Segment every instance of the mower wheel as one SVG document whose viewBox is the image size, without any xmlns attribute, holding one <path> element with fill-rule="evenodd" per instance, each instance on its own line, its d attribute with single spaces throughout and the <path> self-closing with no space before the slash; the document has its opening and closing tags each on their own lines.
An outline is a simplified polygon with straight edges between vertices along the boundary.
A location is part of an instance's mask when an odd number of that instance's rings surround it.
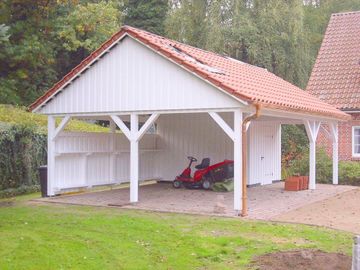
<svg viewBox="0 0 360 270">
<path fill-rule="evenodd" d="M 176 188 L 181 188 L 182 184 L 182 182 L 178 180 L 174 180 L 173 183 L 173 187 Z"/>
<path fill-rule="evenodd" d="M 209 178 L 205 178 L 202 183 L 202 185 L 203 189 L 208 190 L 210 190 L 212 187 L 212 182 Z"/>
</svg>

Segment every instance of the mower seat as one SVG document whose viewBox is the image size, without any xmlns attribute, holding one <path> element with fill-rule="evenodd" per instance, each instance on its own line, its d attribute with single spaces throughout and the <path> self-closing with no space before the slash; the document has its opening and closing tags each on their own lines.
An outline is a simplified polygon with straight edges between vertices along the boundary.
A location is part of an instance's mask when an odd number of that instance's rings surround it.
<svg viewBox="0 0 360 270">
<path fill-rule="evenodd" d="M 202 159 L 202 160 L 201 164 L 195 166 L 196 169 L 204 169 L 208 167 L 209 167 L 210 163 L 210 158 L 206 158 Z"/>
</svg>

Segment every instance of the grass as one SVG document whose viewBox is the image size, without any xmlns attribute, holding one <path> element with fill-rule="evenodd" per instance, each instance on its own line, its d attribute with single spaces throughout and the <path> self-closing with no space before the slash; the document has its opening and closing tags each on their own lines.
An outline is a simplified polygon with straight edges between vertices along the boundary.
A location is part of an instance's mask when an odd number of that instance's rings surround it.
<svg viewBox="0 0 360 270">
<path fill-rule="evenodd" d="M 15 106 L 10 105 L 0 104 L 0 122 L 12 124 L 20 124 L 28 126 L 35 126 L 40 133 L 47 133 L 47 116 L 33 113 L 27 111 L 25 107 L 21 107 Z M 101 126 L 77 120 L 71 120 L 65 128 L 66 131 L 70 131 L 101 132 L 108 132 L 108 128 L 102 127 Z M 57 119 L 57 123 L 58 125 L 62 119 Z"/>
<path fill-rule="evenodd" d="M 238 220 L 236 219 L 148 212 L 122 209 L 57 205 L 53 204 L 49 205 L 29 203 L 29 199 L 39 196 L 39 194 L 20 196 L 14 199 L 0 200 L 0 243 L 0 269 L 246 269 L 251 260 L 257 255 L 284 250 L 308 248 L 322 250 L 328 252 L 338 252 L 350 255 L 352 243 L 351 234 L 327 229 L 302 225 L 281 224 Z"/>
</svg>

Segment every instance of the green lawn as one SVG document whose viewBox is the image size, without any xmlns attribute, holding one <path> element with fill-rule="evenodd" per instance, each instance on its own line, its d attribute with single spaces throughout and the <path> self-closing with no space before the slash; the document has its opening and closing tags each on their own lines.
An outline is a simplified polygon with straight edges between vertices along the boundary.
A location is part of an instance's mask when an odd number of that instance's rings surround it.
<svg viewBox="0 0 360 270">
<path fill-rule="evenodd" d="M 260 222 L 241 221 L 236 219 L 160 213 L 104 208 L 57 205 L 41 205 L 26 201 L 33 196 L 26 195 L 13 200 L 13 204 L 9 205 L 0 200 L 0 247 L 0 269 L 144 269 L 245 269 L 254 256 L 274 251 L 305 248 L 319 249 L 325 251 L 351 254 L 352 239 L 350 234 L 331 230 L 301 225 L 289 225 Z"/>
</svg>

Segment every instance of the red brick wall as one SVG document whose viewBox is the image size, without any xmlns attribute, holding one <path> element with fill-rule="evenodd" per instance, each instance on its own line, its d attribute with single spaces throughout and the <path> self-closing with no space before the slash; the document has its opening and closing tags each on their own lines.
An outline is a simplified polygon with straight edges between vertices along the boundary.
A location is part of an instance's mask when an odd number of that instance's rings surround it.
<svg viewBox="0 0 360 270">
<path fill-rule="evenodd" d="M 339 122 L 339 160 L 345 160 L 360 161 L 360 158 L 356 158 L 352 157 L 352 126 L 360 126 L 360 113 L 357 114 L 352 114 L 352 120 L 345 122 Z M 330 156 L 332 155 L 332 141 L 326 136 L 326 132 L 321 129 L 320 130 L 317 140 L 318 145 L 325 147 L 327 151 Z M 322 126 L 328 130 L 327 124 Z"/>
</svg>

